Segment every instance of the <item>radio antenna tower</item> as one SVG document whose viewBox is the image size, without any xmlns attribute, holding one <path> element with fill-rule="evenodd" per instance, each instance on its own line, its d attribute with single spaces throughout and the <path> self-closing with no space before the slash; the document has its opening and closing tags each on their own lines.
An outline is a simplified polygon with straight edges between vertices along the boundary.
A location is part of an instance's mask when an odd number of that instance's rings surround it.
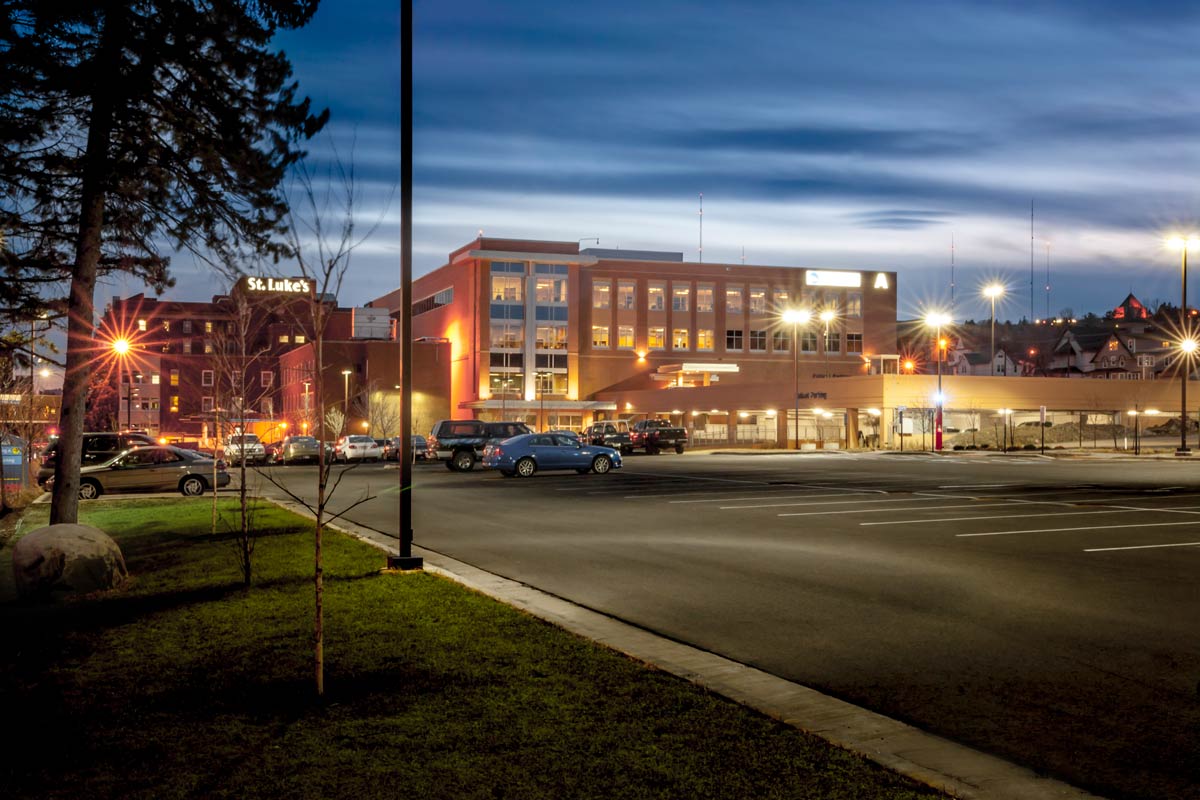
<svg viewBox="0 0 1200 800">
<path fill-rule="evenodd" d="M 951 236 L 950 256 L 951 254 L 950 265 L 950 303 L 951 315 L 953 318 L 955 306 L 955 245 L 954 234 L 952 231 Z"/>
<path fill-rule="evenodd" d="M 699 263 L 702 263 L 703 259 L 703 195 L 702 191 L 699 195 L 699 235 L 698 258 Z"/>
<path fill-rule="evenodd" d="M 1050 254 L 1051 244 L 1048 240 L 1045 244 L 1046 258 L 1045 286 L 1046 298 L 1046 312 L 1047 318 L 1050 318 L 1051 299 L 1050 266 Z"/>
<path fill-rule="evenodd" d="M 1034 321 L 1035 310 L 1034 287 L 1034 201 L 1031 197 L 1030 210 L 1030 265 L 1031 269 L 1030 276 L 1030 298 L 1031 302 L 1030 309 L 1030 322 Z"/>
</svg>

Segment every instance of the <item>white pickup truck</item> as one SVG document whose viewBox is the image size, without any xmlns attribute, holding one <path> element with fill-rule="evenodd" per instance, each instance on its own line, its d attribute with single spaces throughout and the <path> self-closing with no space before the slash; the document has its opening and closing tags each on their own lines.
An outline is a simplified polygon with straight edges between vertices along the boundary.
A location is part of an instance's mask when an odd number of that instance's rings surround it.
<svg viewBox="0 0 1200 800">
<path fill-rule="evenodd" d="M 260 464 L 265 462 L 266 456 L 265 448 L 255 433 L 233 434 L 227 439 L 224 451 L 225 459 L 232 465 L 241 464 L 244 457 L 246 464 Z"/>
</svg>

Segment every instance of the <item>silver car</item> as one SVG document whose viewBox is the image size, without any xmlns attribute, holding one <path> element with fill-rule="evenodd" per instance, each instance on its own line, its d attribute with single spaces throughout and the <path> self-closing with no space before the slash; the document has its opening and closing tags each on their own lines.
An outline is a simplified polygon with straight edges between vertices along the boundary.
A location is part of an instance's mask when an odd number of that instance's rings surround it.
<svg viewBox="0 0 1200 800">
<path fill-rule="evenodd" d="M 132 491 L 178 491 L 186 496 L 199 496 L 212 489 L 214 478 L 214 460 L 194 451 L 168 446 L 147 446 L 130 449 L 103 463 L 81 468 L 79 495 L 81 499 L 94 499 L 105 493 Z M 215 465 L 215 479 L 217 488 L 227 486 L 231 479 L 222 461 Z"/>
<path fill-rule="evenodd" d="M 287 437 L 282 441 L 279 456 L 280 463 L 285 465 L 305 461 L 317 462 L 321 447 L 316 438 L 311 436 L 298 435 Z"/>
</svg>

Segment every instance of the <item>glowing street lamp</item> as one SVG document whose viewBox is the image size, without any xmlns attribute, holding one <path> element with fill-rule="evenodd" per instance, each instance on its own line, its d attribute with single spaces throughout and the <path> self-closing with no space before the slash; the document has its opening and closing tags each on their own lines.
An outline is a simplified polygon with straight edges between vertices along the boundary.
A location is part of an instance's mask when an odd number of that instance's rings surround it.
<svg viewBox="0 0 1200 800">
<path fill-rule="evenodd" d="M 1187 418 L 1187 384 L 1191 369 L 1191 357 L 1197 345 L 1192 335 L 1187 309 L 1187 256 L 1189 248 L 1200 245 L 1200 238 L 1193 236 L 1184 237 L 1176 236 L 1168 240 L 1168 246 L 1181 252 L 1181 296 L 1179 333 L 1181 340 L 1180 344 L 1182 355 L 1180 364 L 1181 378 L 1181 438 L 1180 445 L 1176 452 L 1177 456 L 1186 456 L 1190 454 L 1186 441 Z"/>
<path fill-rule="evenodd" d="M 937 414 L 935 426 L 934 447 L 935 451 L 941 451 L 942 447 L 944 394 L 942 388 L 942 366 L 943 352 L 947 343 L 942 336 L 942 326 L 950 324 L 951 318 L 947 314 L 935 312 L 927 315 L 925 319 L 926 324 L 936 330 L 937 360 L 937 385 L 936 404 Z"/>
<path fill-rule="evenodd" d="M 792 325 L 793 375 L 794 420 L 796 435 L 794 440 L 796 449 L 799 449 L 798 380 L 798 355 L 799 351 L 798 326 L 806 325 L 811 321 L 812 315 L 808 310 L 798 309 L 787 309 L 782 316 L 782 321 Z"/>
<path fill-rule="evenodd" d="M 123 367 L 128 368 L 127 357 L 131 349 L 131 344 L 127 338 L 119 338 L 111 342 L 111 348 L 120 361 Z M 127 395 L 126 399 L 127 411 L 127 422 L 126 429 L 128 430 L 132 428 L 131 418 L 132 414 L 132 370 L 127 370 L 128 374 Z M 117 423 L 119 427 L 119 411 Z"/>
<path fill-rule="evenodd" d="M 996 298 L 1004 294 L 1004 286 L 997 283 L 993 283 L 985 287 L 983 291 L 984 295 L 989 298 L 991 305 L 991 363 L 990 374 L 995 376 L 995 310 Z"/>
</svg>

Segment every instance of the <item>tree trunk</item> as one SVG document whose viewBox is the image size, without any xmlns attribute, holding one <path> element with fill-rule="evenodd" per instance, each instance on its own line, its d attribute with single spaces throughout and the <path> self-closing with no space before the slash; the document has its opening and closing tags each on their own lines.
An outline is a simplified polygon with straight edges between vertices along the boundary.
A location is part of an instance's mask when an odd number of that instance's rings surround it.
<svg viewBox="0 0 1200 800">
<path fill-rule="evenodd" d="M 314 665 L 316 694 L 321 697 L 324 692 L 323 613 L 323 569 L 322 532 L 327 478 L 324 443 L 326 439 L 325 422 L 325 414 L 321 412 L 318 416 L 319 446 L 318 451 L 318 493 L 316 514 L 314 558 L 314 582 L 315 598 L 314 621 Z M 315 344 L 316 356 L 314 386 L 316 390 L 316 404 L 318 409 L 324 410 L 323 383 L 323 338 L 324 328 L 323 323 L 319 329 L 319 337 Z"/>
<path fill-rule="evenodd" d="M 92 109 L 82 181 L 82 197 L 75 258 L 68 300 L 67 348 L 60 419 L 60 436 L 50 516 L 50 524 L 78 522 L 82 436 L 94 341 L 94 291 L 101 252 L 107 185 L 110 167 L 108 151 L 114 112 L 116 79 L 103 76 L 115 76 L 119 50 L 115 40 L 120 34 L 120 21 L 107 14 L 103 24 L 95 74 L 96 84 L 92 94 Z"/>
</svg>

